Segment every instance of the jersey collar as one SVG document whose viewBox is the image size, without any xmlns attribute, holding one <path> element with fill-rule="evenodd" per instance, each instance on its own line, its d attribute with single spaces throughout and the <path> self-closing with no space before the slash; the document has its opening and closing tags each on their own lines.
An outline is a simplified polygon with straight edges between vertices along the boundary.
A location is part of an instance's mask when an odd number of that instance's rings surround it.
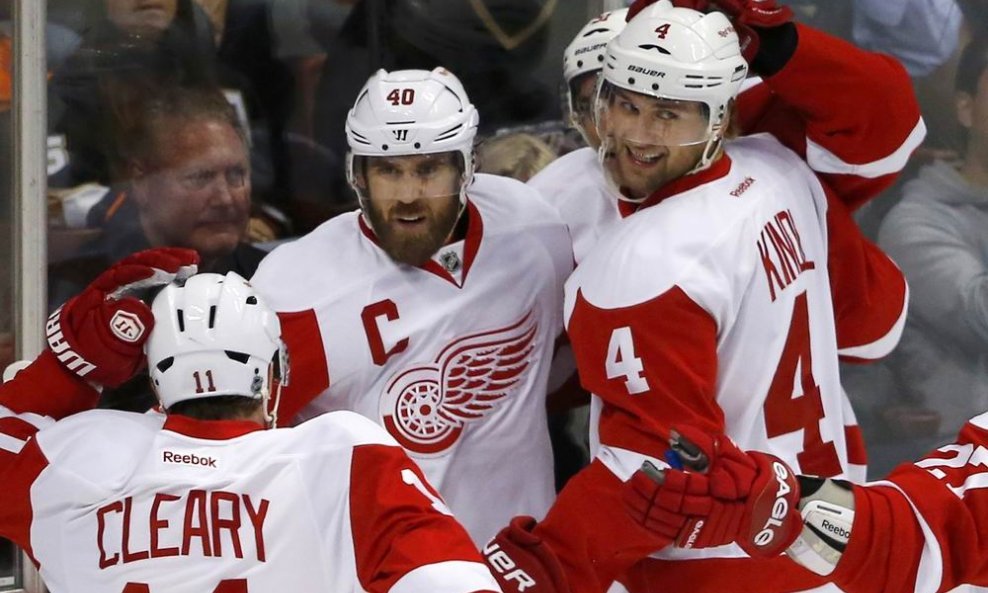
<svg viewBox="0 0 988 593">
<path fill-rule="evenodd" d="M 200 420 L 177 414 L 169 414 L 166 418 L 163 428 L 189 437 L 212 440 L 226 440 L 244 435 L 248 433 L 265 429 L 260 424 L 247 420 Z"/>
<path fill-rule="evenodd" d="M 479 250 L 483 234 L 483 221 L 478 208 L 467 197 L 465 216 L 467 216 L 467 229 L 464 241 L 463 260 L 462 265 L 463 269 L 459 282 L 456 277 L 448 272 L 437 262 L 431 258 L 418 268 L 435 275 L 459 287 L 465 284 L 469 270 Z M 359 227 L 364 236 L 380 248 L 380 244 L 374 232 L 361 214 L 358 218 Z"/>
<path fill-rule="evenodd" d="M 729 156 L 725 153 L 707 169 L 675 179 L 661 187 L 640 203 L 634 203 L 619 199 L 618 206 L 621 217 L 627 217 L 638 211 L 659 203 L 665 199 L 726 176 L 731 170 L 732 162 Z"/>
</svg>

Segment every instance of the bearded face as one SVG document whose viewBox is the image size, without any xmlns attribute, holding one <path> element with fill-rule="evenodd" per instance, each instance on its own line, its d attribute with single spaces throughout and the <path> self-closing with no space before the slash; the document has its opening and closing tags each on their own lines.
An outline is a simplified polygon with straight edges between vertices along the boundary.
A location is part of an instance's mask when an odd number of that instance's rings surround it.
<svg viewBox="0 0 988 593">
<path fill-rule="evenodd" d="M 423 264 L 447 242 L 461 211 L 459 192 L 463 170 L 456 153 L 446 153 L 389 157 L 366 157 L 362 175 L 358 175 L 357 188 L 362 195 L 364 211 L 383 249 L 396 262 L 417 266 Z"/>
</svg>

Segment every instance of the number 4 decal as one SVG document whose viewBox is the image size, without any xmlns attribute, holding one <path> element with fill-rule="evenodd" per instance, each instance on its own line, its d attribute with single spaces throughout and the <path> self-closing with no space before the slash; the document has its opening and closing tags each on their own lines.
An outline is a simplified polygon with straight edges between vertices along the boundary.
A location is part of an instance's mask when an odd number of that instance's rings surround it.
<svg viewBox="0 0 988 593">
<path fill-rule="evenodd" d="M 764 412 L 767 436 L 771 438 L 799 430 L 803 430 L 803 449 L 797 456 L 802 473 L 827 477 L 839 474 L 842 470 L 833 441 L 823 441 L 819 423 L 825 416 L 820 390 L 812 374 L 812 364 L 807 297 L 805 292 L 796 297 L 786 342 L 765 401 Z"/>
<path fill-rule="evenodd" d="M 630 326 L 625 326 L 616 329 L 612 332 L 605 361 L 605 368 L 608 379 L 624 378 L 627 391 L 632 395 L 642 393 L 650 389 L 647 379 L 643 374 L 644 367 L 641 359 L 637 358 Z"/>
</svg>

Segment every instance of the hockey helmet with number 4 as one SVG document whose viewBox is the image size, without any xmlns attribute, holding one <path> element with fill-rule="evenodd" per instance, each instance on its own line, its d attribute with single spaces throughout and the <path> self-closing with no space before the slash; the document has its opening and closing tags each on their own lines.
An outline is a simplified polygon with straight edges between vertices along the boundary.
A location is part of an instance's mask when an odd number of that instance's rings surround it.
<svg viewBox="0 0 988 593">
<path fill-rule="evenodd" d="M 151 303 L 156 324 L 145 346 L 152 385 L 164 410 L 182 401 L 220 396 L 241 396 L 264 400 L 266 407 L 274 389 L 275 398 L 270 410 L 276 410 L 281 386 L 287 383 L 288 371 L 287 355 L 281 337 L 281 326 L 276 313 L 266 305 L 250 284 L 234 271 L 225 275 L 205 273 L 192 276 L 182 284 L 173 283 L 164 288 Z"/>
<path fill-rule="evenodd" d="M 741 54 L 737 33 L 725 15 L 719 12 L 703 13 L 687 8 L 674 7 L 661 10 L 646 10 L 632 19 L 621 33 L 610 42 L 607 48 L 598 102 L 607 97 L 609 89 L 617 88 L 661 99 L 701 103 L 706 106 L 708 123 L 704 136 L 685 143 L 706 143 L 707 147 L 700 164 L 701 168 L 708 165 L 726 128 L 727 106 L 737 94 L 747 74 L 748 66 Z"/>
</svg>

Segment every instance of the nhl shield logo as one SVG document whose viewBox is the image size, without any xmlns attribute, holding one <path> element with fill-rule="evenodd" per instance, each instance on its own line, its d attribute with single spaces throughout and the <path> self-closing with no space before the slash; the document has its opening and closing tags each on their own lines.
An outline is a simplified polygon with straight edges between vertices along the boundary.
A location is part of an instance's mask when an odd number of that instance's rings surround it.
<svg viewBox="0 0 988 593">
<path fill-rule="evenodd" d="M 139 341 L 144 334 L 146 329 L 144 325 L 138 316 L 131 312 L 123 310 L 118 310 L 114 314 L 110 321 L 110 329 L 115 336 L 123 341 L 130 343 L 135 343 Z"/>
</svg>

